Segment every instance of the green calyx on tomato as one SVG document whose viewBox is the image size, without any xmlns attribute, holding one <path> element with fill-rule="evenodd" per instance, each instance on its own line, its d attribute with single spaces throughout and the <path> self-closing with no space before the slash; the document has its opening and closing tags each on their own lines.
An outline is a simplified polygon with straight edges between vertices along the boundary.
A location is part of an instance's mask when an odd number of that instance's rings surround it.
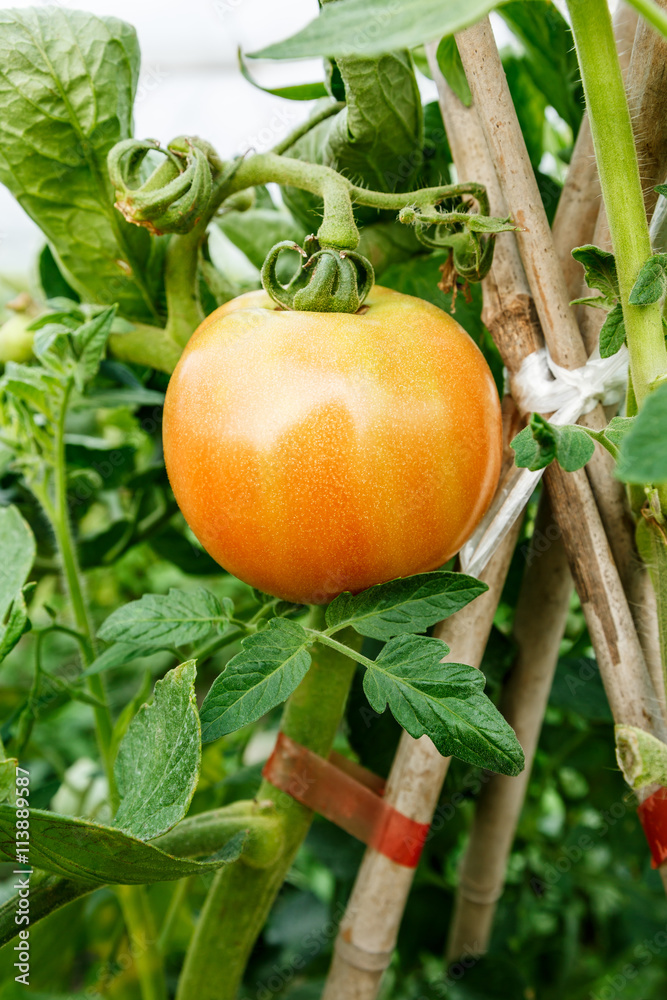
<svg viewBox="0 0 667 1000">
<path fill-rule="evenodd" d="M 353 249 L 338 249 L 330 247 L 322 247 L 314 235 L 306 239 L 304 249 L 289 240 L 277 244 L 269 251 L 261 272 L 261 278 L 264 289 L 276 303 L 289 310 L 324 313 L 357 313 L 374 284 L 374 270 L 369 260 Z M 279 256 L 286 250 L 296 251 L 301 254 L 298 269 L 286 285 L 281 282 L 276 273 Z"/>
<path fill-rule="evenodd" d="M 344 591 L 359 592 L 375 584 L 441 567 L 471 535 L 493 497 L 499 476 L 502 454 L 500 403 L 490 370 L 475 343 L 451 316 L 423 300 L 375 286 L 366 299 L 367 308 L 355 314 L 277 310 L 266 292 L 253 292 L 224 304 L 204 321 L 190 340 L 172 376 L 165 399 L 163 434 L 165 461 L 173 492 L 188 524 L 211 556 L 235 576 L 264 592 L 300 604 L 325 604 Z"/>
</svg>

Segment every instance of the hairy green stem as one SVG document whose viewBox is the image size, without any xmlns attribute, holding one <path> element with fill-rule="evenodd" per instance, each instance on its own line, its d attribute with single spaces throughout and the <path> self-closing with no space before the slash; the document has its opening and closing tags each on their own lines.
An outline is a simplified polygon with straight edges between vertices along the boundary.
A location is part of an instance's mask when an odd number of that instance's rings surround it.
<svg viewBox="0 0 667 1000">
<path fill-rule="evenodd" d="M 183 235 L 173 235 L 170 239 L 166 252 L 165 271 L 165 284 L 168 320 L 165 334 L 182 349 L 204 318 L 204 313 L 200 302 L 198 290 L 198 254 L 205 235 L 210 216 L 207 211 L 206 219 L 200 221 L 190 233 Z"/>
<path fill-rule="evenodd" d="M 91 666 L 94 658 L 95 640 L 84 595 L 67 502 L 67 491 L 65 441 L 65 423 L 69 398 L 74 384 L 70 380 L 64 391 L 56 429 L 55 446 L 55 467 L 54 528 L 62 561 L 64 574 L 77 628 L 82 637 L 82 659 L 85 667 Z M 157 936 L 154 930 L 145 886 L 118 886 L 117 891 L 124 916 L 144 1000 L 166 1000 L 166 988 L 161 956 L 157 948 Z M 119 799 L 113 769 L 112 742 L 113 726 L 103 681 L 99 675 L 93 674 L 87 678 L 88 689 L 99 704 L 93 705 L 98 742 L 108 782 L 110 800 L 113 812 L 117 808 Z"/>
<path fill-rule="evenodd" d="M 188 952 L 179 983 L 176 1000 L 233 1000 L 239 988 L 250 953 L 312 820 L 312 812 L 264 780 L 257 795 L 259 802 L 273 802 L 284 833 L 284 848 L 273 864 L 261 869 L 251 868 L 241 859 L 216 873 Z M 337 649 L 319 645 L 313 652 L 313 662 L 306 676 L 289 700 L 283 713 L 282 730 L 287 736 L 323 756 L 328 755 L 342 715 L 355 668 L 352 660 Z M 362 639 L 350 630 L 343 635 L 351 648 L 358 649 Z"/>
<path fill-rule="evenodd" d="M 627 337 L 635 396 L 640 407 L 658 379 L 667 372 L 667 357 L 659 303 L 639 306 L 629 304 L 629 296 L 641 268 L 652 254 L 632 127 L 614 37 L 610 13 L 606 0 L 569 0 L 568 4 L 586 99 L 601 185 L 617 267 L 621 301 Z"/>
<path fill-rule="evenodd" d="M 128 934 L 130 948 L 141 989 L 143 1000 L 167 1000 L 166 982 L 163 969 L 161 952 L 158 947 L 158 935 L 145 886 L 127 885 L 118 885 L 116 890 Z"/>
<path fill-rule="evenodd" d="M 300 139 L 321 122 L 338 113 L 346 107 L 345 102 L 333 101 L 333 102 L 317 111 L 309 118 L 295 129 L 271 149 L 272 153 L 279 155 L 285 152 L 289 149 Z"/>
<path fill-rule="evenodd" d="M 90 666 L 94 658 L 94 637 L 83 592 L 75 545 L 72 533 L 67 497 L 65 442 L 65 423 L 69 398 L 74 384 L 70 381 L 65 388 L 55 431 L 55 489 L 53 526 L 62 562 L 62 568 L 77 628 L 82 638 L 82 658 L 85 667 Z M 87 680 L 89 691 L 101 704 L 94 707 L 98 743 L 108 782 L 111 797 L 115 796 L 115 781 L 113 773 L 113 762 L 110 757 L 111 736 L 113 727 L 103 682 L 99 675 L 91 675 Z"/>
</svg>

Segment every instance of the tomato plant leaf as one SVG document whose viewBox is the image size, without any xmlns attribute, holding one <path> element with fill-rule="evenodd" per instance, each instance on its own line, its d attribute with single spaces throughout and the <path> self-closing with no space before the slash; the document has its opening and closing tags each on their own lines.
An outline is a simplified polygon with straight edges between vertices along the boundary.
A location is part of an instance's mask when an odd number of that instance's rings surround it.
<svg viewBox="0 0 667 1000">
<path fill-rule="evenodd" d="M 612 305 L 619 296 L 619 290 L 618 279 L 614 255 L 594 245 L 585 245 L 572 249 L 572 257 L 584 266 L 585 274 L 585 281 L 588 287 L 600 291 L 608 300 L 609 305 Z"/>
<path fill-rule="evenodd" d="M 5 623 L 0 625 L 0 664 L 16 645 L 23 634 L 31 628 L 28 616 L 23 590 L 19 590 L 7 611 Z"/>
<path fill-rule="evenodd" d="M 139 649 L 178 646 L 202 640 L 213 630 L 223 630 L 233 609 L 233 603 L 227 598 L 220 599 L 202 587 L 191 593 L 173 587 L 167 595 L 146 594 L 138 601 L 131 602 L 117 609 L 105 621 L 99 631 L 99 637 L 107 641 L 119 640 L 125 643 L 134 643 Z"/>
<path fill-rule="evenodd" d="M 663 383 L 647 397 L 641 410 L 635 418 L 632 426 L 622 439 L 620 446 L 620 454 L 616 474 L 624 482 L 641 485 L 667 483 L 667 450 L 663 447 L 656 447 L 656 443 L 664 440 L 665 429 L 667 425 L 667 384 Z"/>
<path fill-rule="evenodd" d="M 326 623 L 329 628 L 338 630 L 351 625 L 361 635 L 384 640 L 389 639 L 399 634 L 422 632 L 439 621 L 458 611 L 488 589 L 486 584 L 465 574 L 446 571 L 437 571 L 417 575 L 374 586 L 359 594 L 343 593 L 332 601 L 326 612 Z"/>
<path fill-rule="evenodd" d="M 18 765 L 18 760 L 14 758 L 4 758 L 5 751 L 0 747 L 0 803 L 4 802 L 8 800 L 12 804 L 15 795 L 16 781 L 16 769 Z"/>
<path fill-rule="evenodd" d="M 157 651 L 155 648 L 148 647 L 142 648 L 133 643 L 116 642 L 101 652 L 85 670 L 80 674 L 82 678 L 122 666 L 144 656 L 148 656 Z"/>
<path fill-rule="evenodd" d="M 259 719 L 271 709 L 286 700 L 304 677 L 310 665 L 311 659 L 308 649 L 314 639 L 297 623 L 287 619 L 270 619 L 266 629 L 243 639 L 241 652 L 232 658 L 211 687 L 201 707 L 202 742 L 208 743 Z"/>
<path fill-rule="evenodd" d="M 448 649 L 440 640 L 428 637 L 401 635 L 389 641 L 364 676 L 364 689 L 372 708 L 377 712 L 383 712 L 387 706 L 401 726 L 414 738 L 427 734 L 443 756 L 454 755 L 469 763 L 512 775 L 518 774 L 524 766 L 524 754 L 513 730 L 483 691 L 485 678 L 479 670 L 464 664 L 441 662 Z"/>
<path fill-rule="evenodd" d="M 151 259 L 162 245 L 152 240 L 147 231 L 126 222 L 114 207 L 114 194 L 106 170 L 106 156 L 115 143 L 131 135 L 133 103 L 138 81 L 140 56 L 135 30 L 116 18 L 100 18 L 86 12 L 54 6 L 2 11 L 0 18 L 0 178 L 46 236 L 63 277 L 83 298 L 104 303 L 118 301 L 122 313 L 133 319 L 156 320 L 158 288 Z"/>
<path fill-rule="evenodd" d="M 251 57 L 285 59 L 317 56 L 372 55 L 415 46 L 446 35 L 452 35 L 483 17 L 497 5 L 497 0 L 448 0 L 447 4 L 438 0 L 397 0 L 389 5 L 383 0 L 345 0 L 345 2 L 325 4 L 317 18 L 292 37 L 251 54 Z"/>
<path fill-rule="evenodd" d="M 618 352 L 625 342 L 626 336 L 622 308 L 621 304 L 617 303 L 608 314 L 600 331 L 599 341 L 600 357 L 605 358 L 613 356 Z"/>
<path fill-rule="evenodd" d="M 511 447 L 515 453 L 515 464 L 519 467 L 523 467 L 535 471 L 544 468 L 550 464 L 556 456 L 556 436 L 554 427 L 539 414 L 532 414 L 529 424 L 511 441 Z"/>
<path fill-rule="evenodd" d="M 441 72 L 451 89 L 465 106 L 469 107 L 472 102 L 472 96 L 455 39 L 452 35 L 447 35 L 441 39 L 436 52 L 436 59 Z"/>
<path fill-rule="evenodd" d="M 240 856 L 245 838 L 243 832 L 231 839 L 212 860 L 200 861 L 171 856 L 158 848 L 118 829 L 89 821 L 30 808 L 30 861 L 33 866 L 47 872 L 95 884 L 145 884 L 176 880 L 192 874 L 206 874 L 234 861 Z M 16 810 L 6 804 L 0 804 L 0 854 L 10 861 L 16 860 Z"/>
<path fill-rule="evenodd" d="M 647 260 L 640 270 L 629 297 L 629 303 L 635 305 L 645 305 L 657 302 L 661 299 L 667 290 L 667 254 L 655 254 Z"/>
<path fill-rule="evenodd" d="M 196 661 L 190 660 L 169 671 L 162 680 L 156 681 L 153 702 L 140 708 L 130 723 L 119 747 L 114 769 L 118 791 L 121 800 L 114 822 L 115 826 L 142 840 L 150 840 L 169 830 L 185 816 L 197 784 L 201 761 L 201 731 L 195 693 Z"/>
<path fill-rule="evenodd" d="M 511 442 L 511 446 L 515 453 L 515 462 L 518 467 L 524 467 L 534 471 L 544 468 L 556 458 L 564 470 L 570 472 L 580 469 L 589 461 L 593 454 L 595 446 L 594 440 L 585 428 L 575 425 L 558 426 L 550 423 L 539 414 L 533 413 L 529 423 Z"/>
<path fill-rule="evenodd" d="M 82 389 L 96 374 L 102 360 L 111 328 L 116 312 L 116 307 L 114 306 L 100 312 L 96 317 L 80 325 L 71 335 L 78 362 L 76 370 L 77 388 Z"/>
<path fill-rule="evenodd" d="M 15 363 L 10 361 L 6 364 L 1 383 L 3 389 L 10 395 L 19 400 L 28 404 L 46 415 L 50 415 L 52 402 L 60 387 L 59 379 L 38 367 Z"/>
<path fill-rule="evenodd" d="M 398 51 L 376 58 L 360 58 L 358 54 L 336 60 L 336 71 L 344 88 L 345 108 L 313 128 L 290 148 L 288 155 L 310 162 L 324 164 L 370 188 L 381 191 L 409 190 L 415 181 L 420 167 L 423 141 L 423 113 L 420 95 L 409 51 Z M 300 189 L 283 188 L 284 202 L 306 230 L 311 232 L 322 215 L 322 200 Z M 378 214 L 374 209 L 356 208 L 355 213 L 361 222 L 375 220 Z"/>
<path fill-rule="evenodd" d="M 33 564 L 36 550 L 34 537 L 31 529 L 14 505 L 0 508 L 0 550 L 2 554 L 0 565 L 0 623 L 4 620 L 10 608 L 27 579 Z"/>
<path fill-rule="evenodd" d="M 558 462 L 565 471 L 572 472 L 584 467 L 592 457 L 596 444 L 583 427 L 575 425 L 567 425 L 562 427 L 554 427 L 556 434 L 556 457 Z"/>
<path fill-rule="evenodd" d="M 632 428 L 637 417 L 628 417 L 614 416 L 602 433 L 609 442 L 618 449 L 621 445 L 622 441 Z"/>
<path fill-rule="evenodd" d="M 329 94 L 324 83 L 318 82 L 272 88 L 268 88 L 261 85 L 252 77 L 240 46 L 237 51 L 238 64 L 243 78 L 254 87 L 268 94 L 290 100 L 302 101 L 326 98 Z"/>
</svg>

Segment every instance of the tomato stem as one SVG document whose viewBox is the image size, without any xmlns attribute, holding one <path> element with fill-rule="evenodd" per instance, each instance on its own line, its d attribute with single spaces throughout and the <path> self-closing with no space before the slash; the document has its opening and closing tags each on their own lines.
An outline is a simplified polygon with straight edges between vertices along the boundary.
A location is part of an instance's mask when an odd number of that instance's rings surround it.
<svg viewBox="0 0 667 1000">
<path fill-rule="evenodd" d="M 177 1000 L 235 1000 L 249 955 L 313 818 L 313 812 L 264 780 L 257 793 L 256 800 L 273 802 L 284 837 L 282 850 L 273 863 L 262 868 L 253 868 L 241 859 L 216 873 L 186 957 L 177 992 Z M 281 729 L 287 736 L 323 756 L 327 756 L 342 716 L 355 668 L 352 657 L 356 658 L 362 639 L 350 629 L 343 633 L 347 644 L 332 641 L 315 649 L 311 666 L 305 678 L 287 702 L 283 715 Z"/>
<path fill-rule="evenodd" d="M 617 267 L 621 301 L 630 356 L 633 385 L 637 403 L 641 406 L 657 380 L 667 372 L 667 357 L 659 303 L 648 305 L 630 305 L 628 300 L 640 270 L 652 253 L 633 133 L 609 9 L 605 0 L 569 0 L 568 4 L 587 104 L 601 185 Z"/>
<path fill-rule="evenodd" d="M 641 408 L 647 397 L 667 372 L 667 357 L 660 304 L 630 305 L 629 297 L 640 270 L 652 253 L 632 125 L 614 37 L 611 17 L 606 0 L 569 0 L 568 5 L 587 105 L 601 186 L 617 268 L 620 296 L 630 358 L 628 405 L 629 416 Z M 661 621 L 667 620 L 667 547 L 658 546 L 651 549 L 650 568 Z M 663 670 L 667 678 L 667 640 L 663 634 L 662 643 Z M 667 490 L 661 489 L 659 496 L 663 514 L 667 508 Z M 636 537 L 641 537 L 641 523 Z"/>
</svg>

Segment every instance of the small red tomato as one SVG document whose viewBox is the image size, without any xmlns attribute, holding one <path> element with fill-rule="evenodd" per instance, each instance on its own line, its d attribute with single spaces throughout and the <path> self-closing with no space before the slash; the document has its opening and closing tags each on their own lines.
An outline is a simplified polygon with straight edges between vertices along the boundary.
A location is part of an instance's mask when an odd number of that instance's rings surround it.
<svg viewBox="0 0 667 1000">
<path fill-rule="evenodd" d="M 201 544 L 224 568 L 261 591 L 295 602 L 324 604 L 346 589 L 355 593 L 378 583 L 439 567 L 458 551 L 480 521 L 494 494 L 501 466 L 501 409 L 495 385 L 482 353 L 457 322 L 434 305 L 376 286 L 357 314 L 281 311 L 263 291 L 246 294 L 219 308 L 202 323 L 189 342 L 171 378 L 165 402 L 163 435 L 166 466 L 178 505 Z"/>
</svg>

